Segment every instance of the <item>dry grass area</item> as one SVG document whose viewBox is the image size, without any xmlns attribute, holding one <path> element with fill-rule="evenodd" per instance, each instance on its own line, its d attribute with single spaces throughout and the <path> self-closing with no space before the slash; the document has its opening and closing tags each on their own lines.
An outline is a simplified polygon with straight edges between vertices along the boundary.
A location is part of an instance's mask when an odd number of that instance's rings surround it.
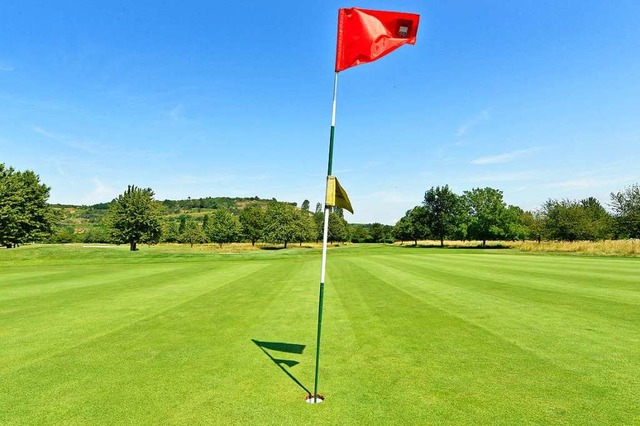
<svg viewBox="0 0 640 426">
<path fill-rule="evenodd" d="M 592 241 L 563 242 L 557 241 L 544 241 L 540 243 L 533 241 L 520 242 L 498 241 L 488 241 L 486 245 L 486 249 L 497 248 L 511 248 L 526 252 L 551 252 L 580 253 L 598 255 L 625 256 L 640 256 L 640 239 L 631 239 L 629 240 L 609 240 L 592 242 Z M 477 241 L 444 241 L 445 248 L 477 248 L 481 247 L 481 242 Z M 433 240 L 425 240 L 417 242 L 420 247 L 439 247 L 441 242 Z M 413 246 L 413 242 L 395 243 L 395 245 L 409 246 Z"/>
<path fill-rule="evenodd" d="M 567 242 L 547 241 L 539 243 L 533 241 L 508 243 L 508 245 L 523 251 L 565 252 L 570 253 L 581 253 L 603 255 L 630 256 L 640 256 L 640 240 L 636 239 L 629 240 L 609 240 L 592 242 L 588 241 Z"/>
<path fill-rule="evenodd" d="M 589 241 L 568 242 L 546 241 L 539 243 L 535 241 L 518 242 L 498 241 L 488 241 L 485 247 L 487 249 L 514 249 L 526 252 L 551 252 L 580 253 L 598 255 L 625 256 L 640 256 L 640 239 L 630 240 L 610 240 L 593 242 Z M 212 243 L 206 244 L 194 244 L 193 248 L 186 244 L 162 244 L 151 246 L 141 245 L 141 249 L 169 253 L 206 253 L 235 254 L 255 252 L 266 250 L 280 250 L 284 248 L 282 244 L 276 244 L 256 243 L 255 247 L 248 243 L 236 243 L 220 245 Z M 445 241 L 445 248 L 481 248 L 481 241 Z M 287 249 L 318 249 L 322 248 L 322 243 L 290 243 Z M 418 242 L 418 247 L 440 247 L 440 242 L 436 240 L 424 240 Z M 394 246 L 413 247 L 413 242 L 395 242 Z M 333 243 L 329 247 L 337 247 L 355 244 L 349 243 Z M 92 244 L 83 246 L 97 247 L 99 246 L 110 247 L 116 246 Z"/>
</svg>

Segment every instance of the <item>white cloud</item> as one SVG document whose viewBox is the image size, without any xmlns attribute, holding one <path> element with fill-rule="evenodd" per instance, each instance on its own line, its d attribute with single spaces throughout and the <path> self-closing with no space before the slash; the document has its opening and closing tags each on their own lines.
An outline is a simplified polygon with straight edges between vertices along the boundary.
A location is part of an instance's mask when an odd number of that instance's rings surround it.
<svg viewBox="0 0 640 426">
<path fill-rule="evenodd" d="M 105 147 L 99 144 L 90 141 L 80 140 L 64 135 L 52 132 L 39 126 L 36 126 L 31 129 L 37 133 L 50 139 L 61 143 L 69 147 L 90 153 L 90 154 L 103 155 L 105 152 Z"/>
<path fill-rule="evenodd" d="M 177 106 L 170 110 L 169 115 L 174 121 L 179 121 L 183 119 L 184 117 L 184 108 L 182 104 L 178 104 Z"/>
<path fill-rule="evenodd" d="M 599 182 L 595 179 L 591 178 L 579 178 L 577 179 L 571 179 L 563 181 L 548 184 L 548 187 L 552 188 L 563 189 L 575 189 L 588 188 L 593 186 Z"/>
<path fill-rule="evenodd" d="M 90 205 L 98 203 L 111 201 L 113 199 L 118 195 L 118 191 L 114 188 L 108 185 L 104 184 L 101 180 L 97 178 L 93 178 L 94 188 L 82 197 L 84 204 Z"/>
<path fill-rule="evenodd" d="M 62 176 L 66 175 L 65 174 L 65 172 L 61 162 L 57 161 L 56 160 L 55 165 L 56 171 Z"/>
<path fill-rule="evenodd" d="M 609 188 L 613 186 L 626 185 L 636 182 L 640 177 L 640 172 L 628 162 L 615 162 L 601 165 L 600 167 L 583 170 L 577 170 L 572 173 L 568 172 L 563 174 L 567 177 L 567 179 L 550 182 L 546 187 L 561 190 L 599 188 Z"/>
<path fill-rule="evenodd" d="M 490 109 L 485 109 L 477 115 L 471 119 L 459 126 L 456 134 L 459 138 L 465 136 L 470 129 L 485 121 L 489 120 L 491 117 L 491 113 Z"/>
<path fill-rule="evenodd" d="M 496 155 L 479 157 L 471 161 L 471 164 L 481 165 L 496 164 L 508 163 L 532 153 L 538 150 L 538 148 L 529 148 L 531 149 L 518 150 L 506 153 Z"/>
</svg>

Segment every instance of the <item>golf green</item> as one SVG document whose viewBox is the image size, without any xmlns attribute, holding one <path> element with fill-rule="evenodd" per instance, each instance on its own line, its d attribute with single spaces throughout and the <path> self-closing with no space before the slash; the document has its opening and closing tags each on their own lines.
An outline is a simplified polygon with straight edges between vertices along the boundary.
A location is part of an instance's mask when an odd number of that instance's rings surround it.
<svg viewBox="0 0 640 426">
<path fill-rule="evenodd" d="M 449 249 L 367 245 L 331 248 L 329 256 L 320 365 L 320 392 L 327 400 L 314 406 L 303 401 L 308 391 L 313 389 L 320 253 L 318 249 L 293 249 L 229 255 L 167 251 L 160 246 L 132 253 L 123 248 L 87 248 L 80 246 L 31 246 L 0 251 L 0 424 L 9 424 L 615 424 L 640 424 L 640 259 L 570 255 L 524 254 L 509 250 Z"/>
</svg>

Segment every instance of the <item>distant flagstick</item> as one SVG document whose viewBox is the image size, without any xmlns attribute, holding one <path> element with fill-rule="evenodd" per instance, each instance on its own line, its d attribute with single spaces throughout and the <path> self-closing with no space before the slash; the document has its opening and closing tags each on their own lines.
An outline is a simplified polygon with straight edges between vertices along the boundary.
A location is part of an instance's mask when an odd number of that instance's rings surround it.
<svg viewBox="0 0 640 426">
<path fill-rule="evenodd" d="M 353 213 L 347 194 L 332 175 L 333 155 L 336 115 L 336 104 L 338 77 L 339 72 L 351 67 L 374 61 L 405 44 L 415 44 L 419 19 L 419 15 L 407 13 L 380 11 L 352 8 L 347 9 L 339 9 L 338 18 L 338 27 L 332 108 L 330 139 L 328 159 L 327 182 L 325 200 L 322 256 L 318 314 L 315 375 L 313 398 L 308 398 L 307 402 L 318 403 L 318 389 L 319 365 L 325 278 L 327 255 L 329 219 L 332 206 L 341 207 L 347 209 Z M 333 191 L 332 198 L 329 197 L 329 191 Z M 336 181 L 329 184 L 331 179 Z"/>
<path fill-rule="evenodd" d="M 320 348 L 322 321 L 324 294 L 324 288 L 326 268 L 328 237 L 328 227 L 331 207 L 325 203 L 324 214 L 323 241 L 322 252 L 321 273 L 319 299 L 317 332 L 315 372 L 313 402 L 317 404 L 318 390 L 319 366 Z M 328 162 L 327 181 L 332 174 L 333 153 L 336 117 L 336 100 L 337 94 L 338 72 L 335 72 L 334 77 L 333 97 L 332 106 L 331 124 Z M 328 197 L 329 185 L 326 186 L 325 201 Z"/>
</svg>

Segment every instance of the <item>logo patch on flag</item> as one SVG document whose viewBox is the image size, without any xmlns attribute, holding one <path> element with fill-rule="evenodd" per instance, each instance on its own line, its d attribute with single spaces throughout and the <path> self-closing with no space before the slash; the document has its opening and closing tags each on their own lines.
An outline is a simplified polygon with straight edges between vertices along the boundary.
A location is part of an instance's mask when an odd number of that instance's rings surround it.
<svg viewBox="0 0 640 426">
<path fill-rule="evenodd" d="M 401 38 L 407 38 L 410 34 L 411 33 L 412 21 L 408 20 L 398 20 L 398 23 L 397 36 Z"/>
</svg>

